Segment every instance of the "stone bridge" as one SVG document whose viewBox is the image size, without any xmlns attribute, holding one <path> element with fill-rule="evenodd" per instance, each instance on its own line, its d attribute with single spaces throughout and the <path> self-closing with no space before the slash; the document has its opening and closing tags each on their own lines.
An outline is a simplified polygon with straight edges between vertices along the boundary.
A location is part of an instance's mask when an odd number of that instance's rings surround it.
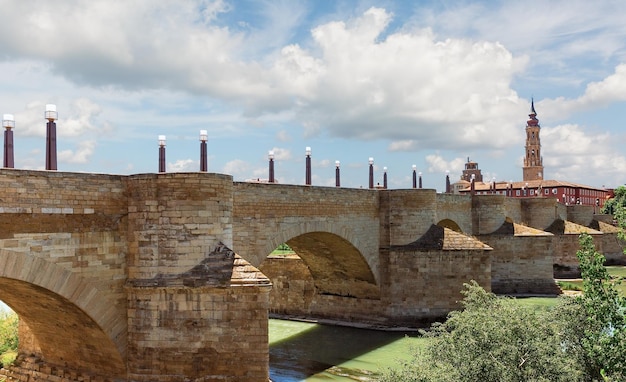
<svg viewBox="0 0 626 382">
<path fill-rule="evenodd" d="M 268 313 L 382 325 L 419 325 L 442 317 L 457 306 L 463 283 L 475 279 L 487 289 L 509 294 L 557 294 L 552 271 L 577 272 L 574 256 L 577 234 L 585 230 L 597 236 L 599 246 L 619 261 L 622 253 L 613 228 L 586 206 L 564 206 L 545 198 L 511 199 L 500 195 L 472 196 L 438 194 L 433 190 L 369 190 L 234 182 L 228 175 L 201 173 L 141 174 L 128 176 L 1 169 L 0 174 L 0 298 L 20 316 L 20 348 L 16 365 L 2 371 L 6 376 L 23 381 L 268 381 Z M 268 256 L 281 243 L 287 243 L 298 256 Z"/>
</svg>

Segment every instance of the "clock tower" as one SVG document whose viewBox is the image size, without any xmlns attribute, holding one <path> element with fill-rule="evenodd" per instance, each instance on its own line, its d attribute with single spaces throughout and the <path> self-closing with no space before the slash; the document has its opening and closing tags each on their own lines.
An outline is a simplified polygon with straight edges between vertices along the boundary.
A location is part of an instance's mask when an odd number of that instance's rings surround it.
<svg viewBox="0 0 626 382">
<path fill-rule="evenodd" d="M 538 119 L 536 117 L 537 114 L 534 107 L 534 100 L 531 100 L 531 110 L 526 128 L 526 136 L 525 155 L 523 169 L 523 181 L 540 180 L 544 179 L 541 151 L 540 134 L 540 127 Z"/>
</svg>

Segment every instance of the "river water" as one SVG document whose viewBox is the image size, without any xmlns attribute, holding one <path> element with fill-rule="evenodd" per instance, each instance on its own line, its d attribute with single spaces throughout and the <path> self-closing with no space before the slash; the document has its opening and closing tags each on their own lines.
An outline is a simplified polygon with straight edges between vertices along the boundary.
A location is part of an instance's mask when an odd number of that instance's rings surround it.
<svg viewBox="0 0 626 382">
<path fill-rule="evenodd" d="M 314 381 L 374 381 L 380 372 L 390 367 L 397 366 L 400 360 L 408 360 L 413 348 L 424 343 L 416 332 L 395 332 L 370 330 L 338 326 L 322 325 L 312 323 L 270 319 L 269 324 L 270 359 L 270 378 L 273 382 Z"/>
</svg>

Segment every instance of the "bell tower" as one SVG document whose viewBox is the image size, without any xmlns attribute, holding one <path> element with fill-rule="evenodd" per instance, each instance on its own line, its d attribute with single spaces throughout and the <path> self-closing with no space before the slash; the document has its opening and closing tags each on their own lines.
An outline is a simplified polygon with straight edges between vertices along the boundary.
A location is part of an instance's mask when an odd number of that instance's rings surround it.
<svg viewBox="0 0 626 382">
<path fill-rule="evenodd" d="M 534 100 L 531 100 L 531 110 L 526 128 L 526 137 L 525 154 L 523 170 L 523 180 L 526 181 L 543 179 L 543 168 L 541 152 L 540 133 L 540 127 L 538 119 L 536 117 L 537 114 L 534 107 Z"/>
</svg>

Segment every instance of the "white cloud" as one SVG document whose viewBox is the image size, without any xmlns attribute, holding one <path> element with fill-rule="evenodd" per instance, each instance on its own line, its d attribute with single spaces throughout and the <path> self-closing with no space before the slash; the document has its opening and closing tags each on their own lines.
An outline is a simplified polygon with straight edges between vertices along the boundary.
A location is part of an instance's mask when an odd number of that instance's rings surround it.
<svg viewBox="0 0 626 382">
<path fill-rule="evenodd" d="M 620 138 L 608 133 L 591 133 L 580 126 L 571 124 L 557 126 L 553 128 L 542 128 L 542 146 L 546 148 L 543 154 L 545 167 L 551 179 L 570 180 L 585 183 L 589 183 L 602 178 L 613 178 L 619 183 L 626 171 L 626 159 L 621 151 L 615 148 L 614 142 Z"/>
<path fill-rule="evenodd" d="M 239 159 L 235 159 L 226 163 L 223 167 L 222 171 L 223 173 L 232 175 L 235 178 L 248 178 L 250 174 L 250 167 L 249 163 Z"/>
<path fill-rule="evenodd" d="M 285 148 L 274 147 L 272 150 L 274 154 L 275 161 L 287 161 L 292 159 L 292 154 L 290 150 Z"/>
<path fill-rule="evenodd" d="M 190 159 L 182 159 L 176 161 L 172 163 L 171 162 L 167 164 L 167 172 L 191 172 L 196 171 L 199 167 L 198 161 Z"/>
<path fill-rule="evenodd" d="M 412 151 L 418 149 L 418 142 L 414 140 L 403 140 L 391 142 L 388 147 L 389 152 L 400 151 Z"/>
<path fill-rule="evenodd" d="M 591 110 L 601 108 L 613 103 L 626 101 L 626 64 L 620 64 L 615 69 L 614 73 L 599 81 L 589 83 L 586 87 L 584 94 L 577 98 L 572 99 L 568 99 L 561 97 L 554 99 L 547 99 L 542 101 L 538 104 L 545 113 L 546 118 L 565 118 L 577 112 Z"/>
<path fill-rule="evenodd" d="M 445 158 L 438 154 L 430 154 L 432 155 L 427 155 L 425 159 L 429 166 L 428 168 L 428 172 L 433 173 L 445 173 L 446 171 L 450 171 L 450 177 L 453 182 L 460 177 L 461 173 L 462 172 L 454 173 L 454 171 L 459 169 L 463 169 L 465 161 L 463 158 L 455 158 L 449 161 L 448 162 Z"/>
<path fill-rule="evenodd" d="M 307 69 L 300 77 L 304 82 L 290 79 L 297 89 L 304 89 L 299 99 L 298 118 L 312 126 L 323 126 L 333 135 L 364 139 L 388 138 L 397 141 L 419 140 L 425 145 L 447 148 L 485 145 L 484 136 L 492 137 L 487 145 L 495 147 L 508 144 L 510 136 L 516 134 L 509 116 L 520 110 L 518 97 L 510 87 L 511 77 L 523 67 L 523 61 L 518 61 L 499 43 L 452 39 L 438 41 L 428 29 L 392 33 L 379 40 L 391 18 L 387 12 L 373 7 L 361 17 L 348 23 L 332 22 L 319 26 L 312 31 L 314 40 L 321 51 L 321 59 L 316 61 L 310 53 L 300 49 L 290 51 L 290 56 L 301 55 L 298 59 L 292 58 L 292 62 L 308 62 Z"/>
<path fill-rule="evenodd" d="M 91 140 L 80 142 L 76 150 L 65 150 L 59 151 L 57 155 L 58 161 L 62 163 L 81 164 L 88 163 L 93 153 L 96 146 L 96 141 Z"/>
<path fill-rule="evenodd" d="M 418 140 L 425 145 L 449 148 L 485 145 L 484 136 L 490 136 L 488 147 L 506 146 L 516 131 L 510 117 L 522 109 L 517 96 L 510 86 L 512 77 L 524 67 L 524 58 L 517 59 L 499 43 L 462 39 L 439 40 L 429 29 L 404 30 L 386 34 L 393 15 L 381 8 L 371 8 L 358 17 L 345 21 L 328 22 L 313 28 L 311 50 L 296 44 L 285 45 L 276 56 L 272 51 L 261 57 L 241 57 L 238 52 L 249 50 L 254 41 L 251 36 L 216 25 L 221 13 L 230 9 L 221 2 L 167 1 L 156 4 L 151 2 L 114 3 L 95 0 L 88 2 L 70 1 L 61 5 L 44 3 L 7 2 L 2 12 L 14 15 L 0 26 L 0 47 L 7 56 L 16 59 L 28 57 L 32 60 L 51 63 L 48 69 L 76 83 L 92 86 L 110 85 L 123 89 L 170 89 L 211 96 L 240 105 L 247 116 L 254 117 L 290 111 L 304 130 L 305 137 L 318 136 L 324 129 L 331 135 L 361 139 Z M 78 117 L 75 124 L 69 124 L 68 134 L 78 134 L 79 130 L 91 127 Z M 278 29 L 284 34 L 293 29 L 298 16 Z M 98 110 L 83 104 L 82 112 L 97 116 Z M 197 23 L 198 11 L 203 15 L 202 23 Z M 296 8 L 294 15 L 301 15 L 301 9 Z"/>
</svg>

